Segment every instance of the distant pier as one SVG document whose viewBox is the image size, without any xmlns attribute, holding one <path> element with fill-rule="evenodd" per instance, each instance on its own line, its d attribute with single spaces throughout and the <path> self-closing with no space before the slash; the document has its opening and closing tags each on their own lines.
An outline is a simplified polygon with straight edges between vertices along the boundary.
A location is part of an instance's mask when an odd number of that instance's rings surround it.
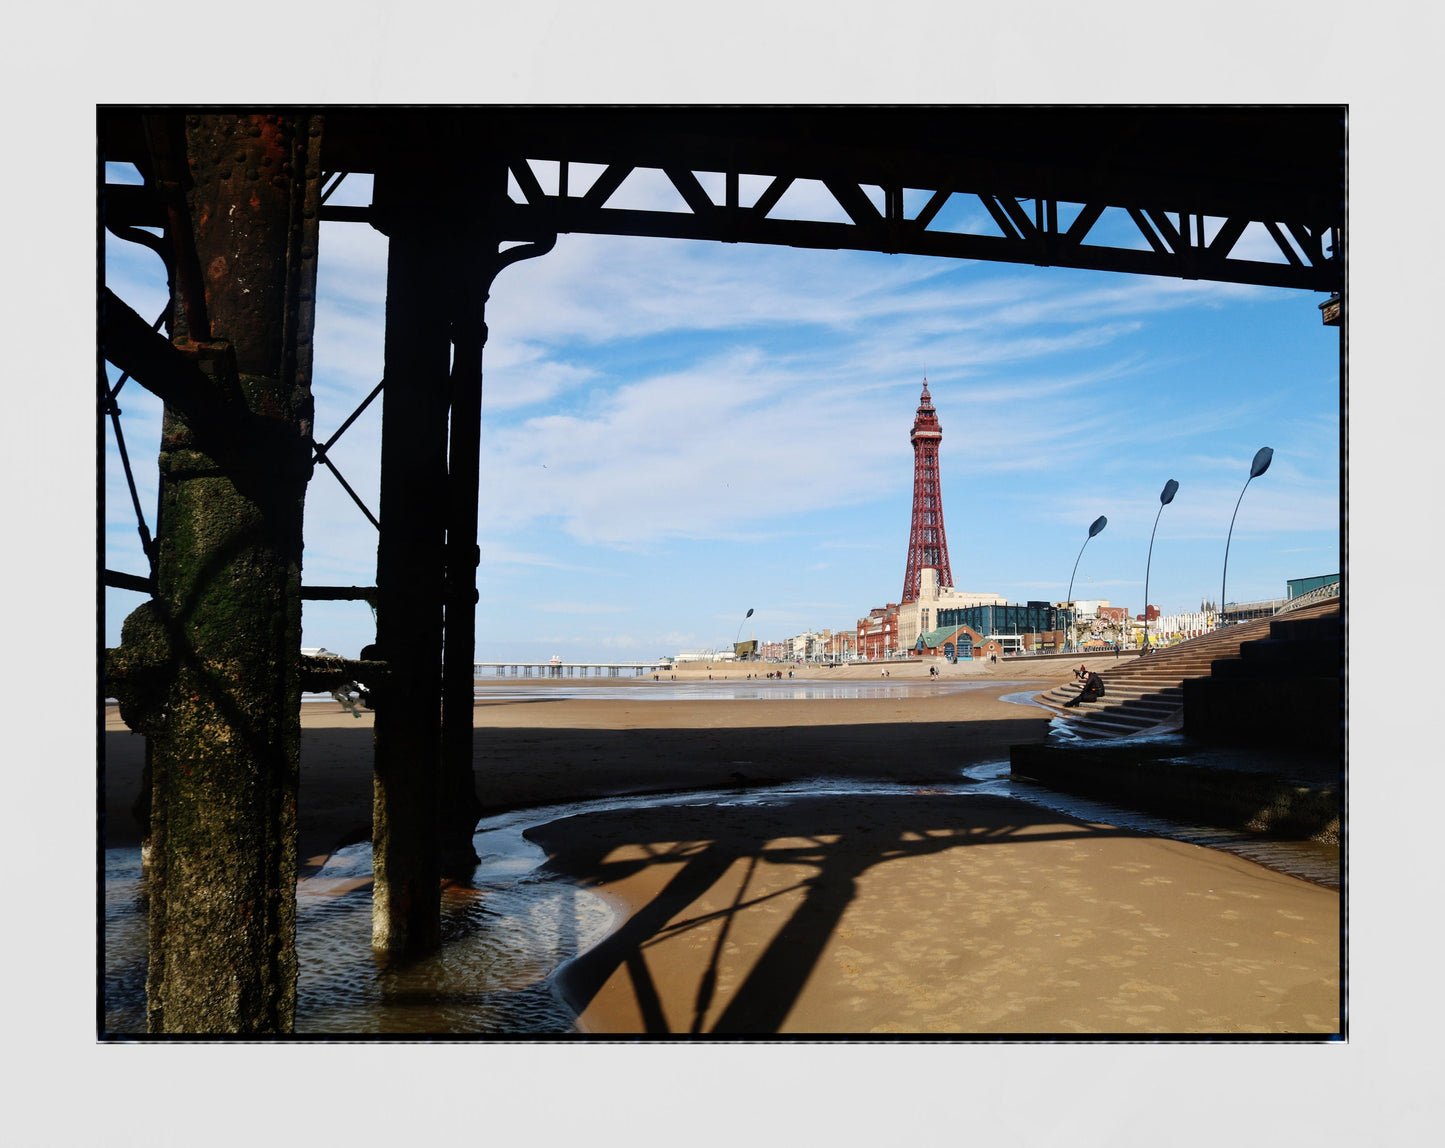
<svg viewBox="0 0 1445 1148">
<path fill-rule="evenodd" d="M 514 662 L 474 662 L 474 678 L 515 677 L 527 678 L 536 677 L 570 678 L 575 677 L 602 677 L 615 678 L 628 676 L 639 677 L 673 667 L 658 661 L 636 662 L 576 663 L 566 662 Z"/>
</svg>

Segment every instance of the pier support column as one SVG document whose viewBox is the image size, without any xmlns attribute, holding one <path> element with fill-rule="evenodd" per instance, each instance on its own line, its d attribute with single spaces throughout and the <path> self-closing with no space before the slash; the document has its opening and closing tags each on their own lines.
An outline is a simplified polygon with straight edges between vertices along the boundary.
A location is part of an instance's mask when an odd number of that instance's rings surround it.
<svg viewBox="0 0 1445 1148">
<path fill-rule="evenodd" d="M 273 115 L 165 115 L 147 122 L 156 178 L 165 199 L 173 284 L 170 342 L 113 297 L 106 297 L 105 356 L 164 398 L 155 596 L 125 620 L 122 645 L 110 653 L 106 670 L 127 719 L 150 738 L 151 780 L 147 1025 L 149 1032 L 265 1034 L 291 1032 L 296 1004 L 295 908 L 303 494 L 311 471 L 311 346 L 319 215 L 321 118 Z"/>
<path fill-rule="evenodd" d="M 477 600 L 479 467 L 483 377 L 482 362 L 487 333 L 485 305 L 496 269 L 497 240 L 474 221 L 458 227 L 453 246 L 450 332 L 452 341 L 450 450 L 448 484 L 444 653 L 438 838 L 443 872 L 456 878 L 469 876 L 478 859 L 471 841 L 481 808 L 476 792 L 473 765 L 475 618 Z M 489 173 L 506 194 L 505 168 Z M 473 179 L 472 194 L 484 202 L 487 189 Z"/>
<path fill-rule="evenodd" d="M 435 949 L 440 939 L 440 868 L 436 837 L 439 763 L 450 341 L 449 336 L 446 220 L 422 195 L 428 183 L 424 169 L 377 173 L 374 196 L 378 227 L 389 236 L 387 278 L 377 588 L 377 656 L 389 665 L 385 688 L 375 692 L 373 835 L 373 947 L 386 952 L 421 953 Z"/>
<path fill-rule="evenodd" d="M 471 842 L 480 811 L 473 768 L 474 720 L 475 611 L 477 602 L 479 470 L 483 383 L 482 358 L 487 335 L 485 308 L 495 276 L 512 263 L 546 254 L 555 244 L 555 234 L 500 252 L 497 234 L 490 228 L 489 205 L 507 197 L 507 171 L 502 163 L 481 164 L 457 178 L 469 197 L 464 221 L 454 230 L 451 252 L 451 411 L 446 563 L 445 647 L 443 661 L 443 706 L 438 835 L 443 871 L 452 876 L 469 876 L 478 859 Z"/>
<path fill-rule="evenodd" d="M 440 940 L 440 880 L 443 873 L 469 874 L 477 859 L 470 842 L 479 811 L 472 769 L 480 428 L 486 300 L 495 274 L 515 261 L 549 251 L 556 237 L 499 253 L 497 236 L 489 225 L 492 201 L 506 196 L 506 168 L 487 160 L 445 161 L 447 142 L 418 140 L 419 152 L 390 171 L 378 173 L 374 202 L 376 225 L 389 236 L 378 578 L 378 655 L 390 665 L 389 685 L 376 708 L 373 825 L 373 948 L 415 954 L 433 950 Z"/>
</svg>

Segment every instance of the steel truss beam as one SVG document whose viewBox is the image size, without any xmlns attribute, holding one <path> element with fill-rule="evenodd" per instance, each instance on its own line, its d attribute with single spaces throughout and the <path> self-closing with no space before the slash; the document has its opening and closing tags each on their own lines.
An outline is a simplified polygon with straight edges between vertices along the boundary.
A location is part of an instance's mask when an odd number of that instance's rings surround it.
<svg viewBox="0 0 1445 1148">
<path fill-rule="evenodd" d="M 726 190 L 721 203 L 707 195 L 696 171 L 686 168 L 645 169 L 611 164 L 583 194 L 570 194 L 563 174 L 556 195 L 544 192 L 529 159 L 513 158 L 508 165 L 523 198 L 496 205 L 495 219 L 506 238 L 520 240 L 553 233 L 613 234 L 782 245 L 802 248 L 865 250 L 1200 279 L 1322 291 L 1339 290 L 1342 280 L 1338 228 L 1302 218 L 1276 220 L 1239 215 L 1216 217 L 1162 203 L 1090 202 L 1072 205 L 1055 198 L 1026 199 L 987 187 L 914 188 L 928 199 L 912 218 L 905 215 L 903 185 L 881 186 L 883 209 L 879 211 L 863 182 L 832 177 L 821 181 L 849 218 L 849 223 L 774 218 L 770 213 L 802 173 L 780 172 L 751 206 L 736 201 L 740 170 L 723 172 Z M 608 206 L 630 174 L 659 170 L 678 191 L 681 211 L 640 210 Z M 998 235 L 951 232 L 931 228 L 944 204 L 957 195 L 980 204 L 998 227 Z M 1088 241 L 1107 209 L 1119 208 L 1133 223 L 1148 249 L 1126 248 Z M 1262 225 L 1285 261 L 1273 262 L 1236 255 L 1236 244 L 1252 222 Z M 369 208 L 323 208 L 323 219 L 368 219 Z"/>
<path fill-rule="evenodd" d="M 770 109 L 363 111 L 329 114 L 333 171 L 367 172 L 394 167 L 426 140 L 441 150 L 506 164 L 516 186 L 510 194 L 474 189 L 452 201 L 457 218 L 484 213 L 504 241 L 532 241 L 567 232 L 646 236 L 891 252 L 1234 282 L 1332 292 L 1343 290 L 1344 109 L 1073 109 L 774 110 Z M 106 224 L 118 230 L 163 222 L 150 188 L 107 187 Z M 827 189 L 847 220 L 785 219 L 774 215 L 782 196 L 804 179 Z M 665 180 L 677 191 L 675 210 L 618 207 L 630 175 L 646 172 Z M 986 233 L 943 230 L 939 214 L 959 197 L 993 221 Z M 374 208 L 324 205 L 322 219 L 374 222 Z M 1247 228 L 1268 239 L 1269 253 L 1239 247 Z M 1128 238 L 1099 226 L 1107 213 L 1133 228 Z M 765 179 L 765 190 L 749 203 L 739 194 L 744 182 Z M 123 121 L 112 132 L 117 158 L 129 154 Z M 556 181 L 539 179 L 539 163 L 555 165 Z"/>
<path fill-rule="evenodd" d="M 772 218 L 770 212 L 799 175 L 778 174 L 757 201 L 746 208 L 732 199 L 741 172 L 724 172 L 729 194 L 721 204 L 708 197 L 694 171 L 675 168 L 660 169 L 678 191 L 686 211 L 660 211 L 607 206 L 631 172 L 650 170 L 612 164 L 583 195 L 544 193 L 528 159 L 512 159 L 508 165 L 525 198 L 497 205 L 494 217 L 507 240 L 524 240 L 555 233 L 626 235 L 782 245 L 801 248 L 861 250 L 1108 271 L 1337 292 L 1343 283 L 1338 228 L 1298 218 L 1279 220 L 1238 215 L 1217 217 L 1163 205 L 1097 201 L 1073 205 L 1052 197 L 1028 200 L 998 191 L 949 187 L 917 190 L 931 197 L 912 219 L 903 214 L 903 186 L 883 187 L 884 211 L 879 212 L 861 182 L 832 179 L 822 181 L 851 221 L 846 223 Z M 1001 235 L 960 233 L 930 228 L 942 207 L 955 195 L 975 200 L 989 213 Z M 1126 212 L 1149 249 L 1124 248 L 1086 241 L 1110 207 Z M 1285 262 L 1243 258 L 1233 249 L 1252 222 L 1262 225 Z M 322 220 L 370 221 L 370 207 L 323 207 Z M 1065 226 L 1059 219 L 1070 207 L 1079 209 Z"/>
</svg>

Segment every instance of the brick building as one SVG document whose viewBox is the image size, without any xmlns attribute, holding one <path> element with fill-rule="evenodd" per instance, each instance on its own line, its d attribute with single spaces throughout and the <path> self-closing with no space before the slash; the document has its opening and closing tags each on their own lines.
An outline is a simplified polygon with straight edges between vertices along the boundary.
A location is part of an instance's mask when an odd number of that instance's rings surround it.
<svg viewBox="0 0 1445 1148">
<path fill-rule="evenodd" d="M 856 630 L 858 654 L 860 658 L 871 660 L 886 658 L 898 654 L 897 635 L 899 604 L 891 603 L 883 607 L 874 608 L 865 618 L 859 619 Z"/>
</svg>

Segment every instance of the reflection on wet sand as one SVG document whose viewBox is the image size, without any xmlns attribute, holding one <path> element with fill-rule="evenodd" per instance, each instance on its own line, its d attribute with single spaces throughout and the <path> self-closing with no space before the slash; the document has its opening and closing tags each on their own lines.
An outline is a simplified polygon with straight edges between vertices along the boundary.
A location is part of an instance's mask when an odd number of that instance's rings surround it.
<svg viewBox="0 0 1445 1148">
<path fill-rule="evenodd" d="M 473 694 L 478 701 L 520 701 L 576 699 L 627 701 L 761 701 L 911 699 L 940 697 L 1016 684 L 1003 680 L 956 682 L 904 681 L 892 682 L 823 682 L 804 680 L 766 680 L 756 681 L 715 681 L 667 682 L 614 686 L 583 686 L 560 684 L 477 685 Z"/>
</svg>

